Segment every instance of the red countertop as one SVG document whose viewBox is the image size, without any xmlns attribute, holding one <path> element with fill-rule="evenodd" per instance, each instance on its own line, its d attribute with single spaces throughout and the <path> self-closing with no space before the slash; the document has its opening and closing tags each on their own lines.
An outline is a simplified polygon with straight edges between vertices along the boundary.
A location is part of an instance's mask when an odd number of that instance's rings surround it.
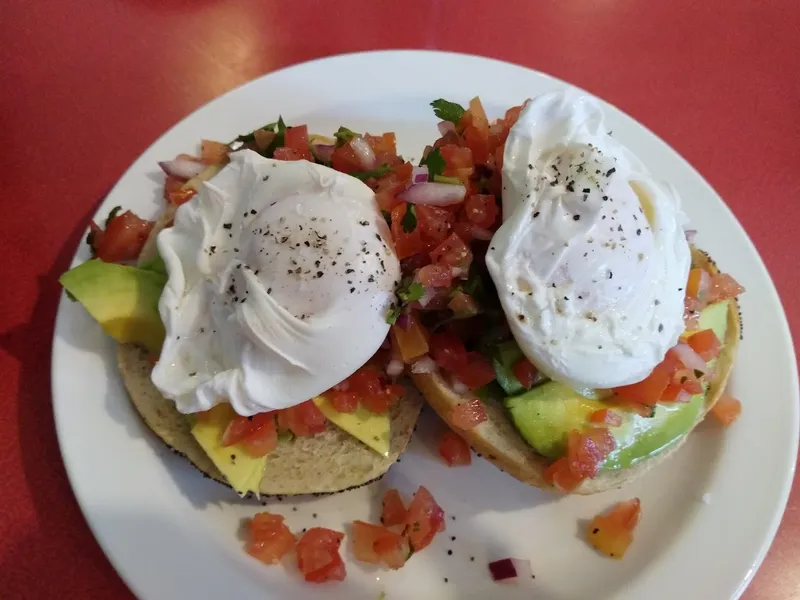
<svg viewBox="0 0 800 600">
<path fill-rule="evenodd" d="M 755 243 L 774 278 L 796 338 L 800 323 L 800 281 L 797 270 L 800 176 L 800 3 L 795 0 L 683 0 L 636 2 L 629 0 L 524 0 L 487 3 L 471 0 L 340 1 L 298 0 L 63 0 L 44 2 L 12 0 L 3 4 L 0 20 L 0 103 L 2 219 L 0 223 L 0 271 L 4 283 L 0 301 L 0 479 L 4 485 L 0 522 L 0 596 L 6 599 L 130 598 L 130 593 L 105 559 L 79 512 L 61 464 L 50 406 L 49 355 L 59 291 L 55 278 L 65 269 L 97 203 L 139 153 L 172 124 L 216 96 L 248 80 L 286 65 L 332 54 L 386 48 L 440 49 L 487 55 L 539 69 L 576 84 L 617 105 L 657 133 L 689 160 L 725 198 Z M 800 600 L 800 485 L 797 481 L 776 542 L 744 597 L 748 600 Z"/>
</svg>

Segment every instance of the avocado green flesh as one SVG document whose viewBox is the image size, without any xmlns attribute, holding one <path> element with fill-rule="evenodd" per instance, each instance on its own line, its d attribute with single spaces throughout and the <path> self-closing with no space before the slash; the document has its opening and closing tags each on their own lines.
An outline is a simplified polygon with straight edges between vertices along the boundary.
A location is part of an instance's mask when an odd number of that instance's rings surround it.
<svg viewBox="0 0 800 600">
<path fill-rule="evenodd" d="M 164 339 L 165 333 L 158 309 L 159 300 L 167 279 L 165 273 L 101 261 L 94 258 L 62 274 L 59 280 L 62 285 L 87 311 L 101 326 L 109 336 L 121 343 L 138 343 L 154 353 L 159 353 Z"/>
<path fill-rule="evenodd" d="M 589 418 L 593 412 L 608 406 L 600 400 L 587 398 L 561 383 L 550 381 L 536 387 L 521 395 L 506 398 L 505 404 L 515 425 L 523 438 L 539 453 L 548 458 L 555 459 L 565 454 L 567 433 L 574 430 L 582 431 L 590 427 Z M 606 470 L 622 469 L 633 465 L 664 450 L 684 437 L 696 422 L 704 406 L 705 397 L 704 393 L 693 396 L 689 402 L 678 404 L 658 404 L 652 417 L 645 417 L 626 409 L 614 406 L 614 411 L 622 416 L 623 422 L 620 426 L 608 428 L 616 440 L 616 448 L 608 457 L 602 468 Z M 708 307 L 701 312 L 699 323 L 699 329 L 712 329 L 720 340 L 724 340 L 727 327 L 728 302 L 722 302 Z"/>
</svg>

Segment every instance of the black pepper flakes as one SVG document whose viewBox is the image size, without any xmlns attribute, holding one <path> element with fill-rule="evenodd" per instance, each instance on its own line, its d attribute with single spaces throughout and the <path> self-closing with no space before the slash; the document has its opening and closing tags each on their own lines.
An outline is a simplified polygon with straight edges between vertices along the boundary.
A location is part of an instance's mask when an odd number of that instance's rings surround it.
<svg viewBox="0 0 800 600">
<path fill-rule="evenodd" d="M 541 212 L 537 211 L 533 213 L 533 218 L 537 218 Z"/>
<path fill-rule="evenodd" d="M 580 220 L 580 215 L 573 215 L 573 220 L 576 221 Z"/>
<path fill-rule="evenodd" d="M 615 174 L 616 169 L 615 167 L 611 167 L 606 173 L 606 177 L 610 177 L 614 172 Z"/>
<path fill-rule="evenodd" d="M 663 332 L 664 328 L 663 324 L 659 324 L 658 328 L 658 332 L 660 333 Z"/>
<path fill-rule="evenodd" d="M 225 223 L 224 225 L 223 223 L 223 228 L 227 230 L 233 229 L 232 228 L 232 223 Z"/>
<path fill-rule="evenodd" d="M 637 229 L 636 231 L 636 235 L 638 236 L 641 235 L 641 229 Z"/>
</svg>

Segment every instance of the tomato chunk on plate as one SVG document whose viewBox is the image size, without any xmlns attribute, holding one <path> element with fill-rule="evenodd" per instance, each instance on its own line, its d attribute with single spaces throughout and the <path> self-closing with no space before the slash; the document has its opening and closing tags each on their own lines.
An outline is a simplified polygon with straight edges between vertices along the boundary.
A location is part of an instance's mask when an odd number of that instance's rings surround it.
<svg viewBox="0 0 800 600">
<path fill-rule="evenodd" d="M 706 329 L 693 334 L 688 339 L 687 343 L 702 359 L 708 362 L 718 357 L 721 351 L 721 343 L 712 329 Z"/>
<path fill-rule="evenodd" d="M 448 431 L 444 432 L 440 439 L 438 449 L 440 455 L 450 467 L 457 466 L 463 466 L 471 464 L 471 452 L 468 444 L 462 438 L 449 429 Z"/>
<path fill-rule="evenodd" d="M 729 426 L 739 418 L 742 408 L 739 400 L 727 394 L 722 394 L 710 411 L 719 422 L 726 427 Z"/>
<path fill-rule="evenodd" d="M 407 517 L 408 512 L 397 489 L 391 489 L 386 492 L 382 501 L 382 509 L 381 522 L 384 526 L 389 527 L 400 525 L 404 525 Z"/>
<path fill-rule="evenodd" d="M 408 539 L 414 552 L 418 552 L 428 546 L 433 540 L 436 534 L 445 530 L 445 514 L 443 510 L 436 502 L 432 495 L 424 486 L 420 486 L 415 494 L 409 507 L 406 522 L 405 535 Z"/>
<path fill-rule="evenodd" d="M 327 528 L 315 527 L 308 530 L 297 543 L 297 549 L 298 568 L 303 574 L 306 581 L 320 583 L 331 580 L 344 580 L 346 573 L 339 551 L 344 534 Z"/>
<path fill-rule="evenodd" d="M 355 558 L 360 561 L 375 564 L 382 563 L 393 569 L 398 569 L 402 567 L 411 555 L 410 543 L 407 538 L 384 527 L 360 521 L 354 521 L 352 525 L 353 529 L 353 546 Z"/>
<path fill-rule="evenodd" d="M 266 564 L 276 564 L 289 552 L 294 549 L 296 541 L 294 536 L 284 522 L 284 516 L 263 512 L 255 515 L 247 524 L 249 538 L 246 547 L 246 552 L 257 559 Z"/>
<path fill-rule="evenodd" d="M 587 530 L 587 539 L 592 546 L 604 555 L 617 559 L 622 559 L 633 540 L 633 533 L 639 521 L 641 513 L 641 505 L 638 497 L 627 501 L 619 503 L 606 513 L 595 516 L 590 523 Z"/>
</svg>

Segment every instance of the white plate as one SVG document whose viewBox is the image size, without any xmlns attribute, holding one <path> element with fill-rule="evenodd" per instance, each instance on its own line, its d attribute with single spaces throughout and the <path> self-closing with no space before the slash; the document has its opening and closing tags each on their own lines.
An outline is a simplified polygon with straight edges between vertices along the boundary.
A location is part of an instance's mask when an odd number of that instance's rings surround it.
<svg viewBox="0 0 800 600">
<path fill-rule="evenodd" d="M 293 530 L 320 524 L 339 529 L 353 519 L 375 519 L 380 492 L 392 486 L 409 495 L 419 484 L 427 485 L 447 513 L 447 532 L 400 571 L 388 572 L 362 567 L 347 558 L 348 577 L 344 583 L 313 586 L 282 567 L 266 567 L 245 555 L 238 533 L 241 520 L 257 512 L 258 505 L 238 500 L 230 491 L 199 476 L 193 468 L 164 448 L 140 422 L 128 401 L 116 369 L 114 346 L 78 305 L 62 299 L 55 332 L 52 371 L 54 409 L 61 450 L 75 494 L 97 539 L 127 584 L 143 599 L 208 598 L 301 598 L 377 600 L 383 590 L 389 600 L 412 598 L 666 599 L 681 597 L 709 600 L 738 598 L 760 563 L 779 524 L 792 479 L 798 436 L 798 395 L 796 361 L 785 317 L 769 275 L 752 244 L 727 207 L 700 175 L 661 140 L 619 110 L 605 106 L 615 136 L 635 151 L 656 173 L 675 183 L 700 234 L 697 241 L 747 288 L 741 302 L 746 331 L 730 388 L 745 406 L 741 419 L 725 433 L 711 423 L 702 425 L 676 457 L 628 488 L 596 496 L 558 499 L 519 483 L 478 458 L 470 468 L 448 469 L 435 456 L 436 421 L 426 417 L 411 449 L 380 484 L 328 498 L 272 501 L 269 509 L 284 514 Z M 131 208 L 143 215 L 155 215 L 161 203 L 157 161 L 194 148 L 202 137 L 225 140 L 282 116 L 290 123 L 308 123 L 313 131 L 329 133 L 342 124 L 359 131 L 397 131 L 401 153 L 414 158 L 438 135 L 429 101 L 441 97 L 464 103 L 479 94 L 492 118 L 530 96 L 567 85 L 529 69 L 488 59 L 454 54 L 404 51 L 347 55 L 303 64 L 265 76 L 216 99 L 169 130 L 132 165 L 97 212 L 104 216 L 115 204 Z M 579 537 L 580 523 L 616 501 L 636 496 L 642 499 L 643 518 L 628 556 L 620 563 L 600 557 Z M 486 562 L 506 555 L 530 558 L 537 578 L 517 588 L 491 583 Z M 74 263 L 88 259 L 86 247 L 80 247 Z"/>
</svg>

